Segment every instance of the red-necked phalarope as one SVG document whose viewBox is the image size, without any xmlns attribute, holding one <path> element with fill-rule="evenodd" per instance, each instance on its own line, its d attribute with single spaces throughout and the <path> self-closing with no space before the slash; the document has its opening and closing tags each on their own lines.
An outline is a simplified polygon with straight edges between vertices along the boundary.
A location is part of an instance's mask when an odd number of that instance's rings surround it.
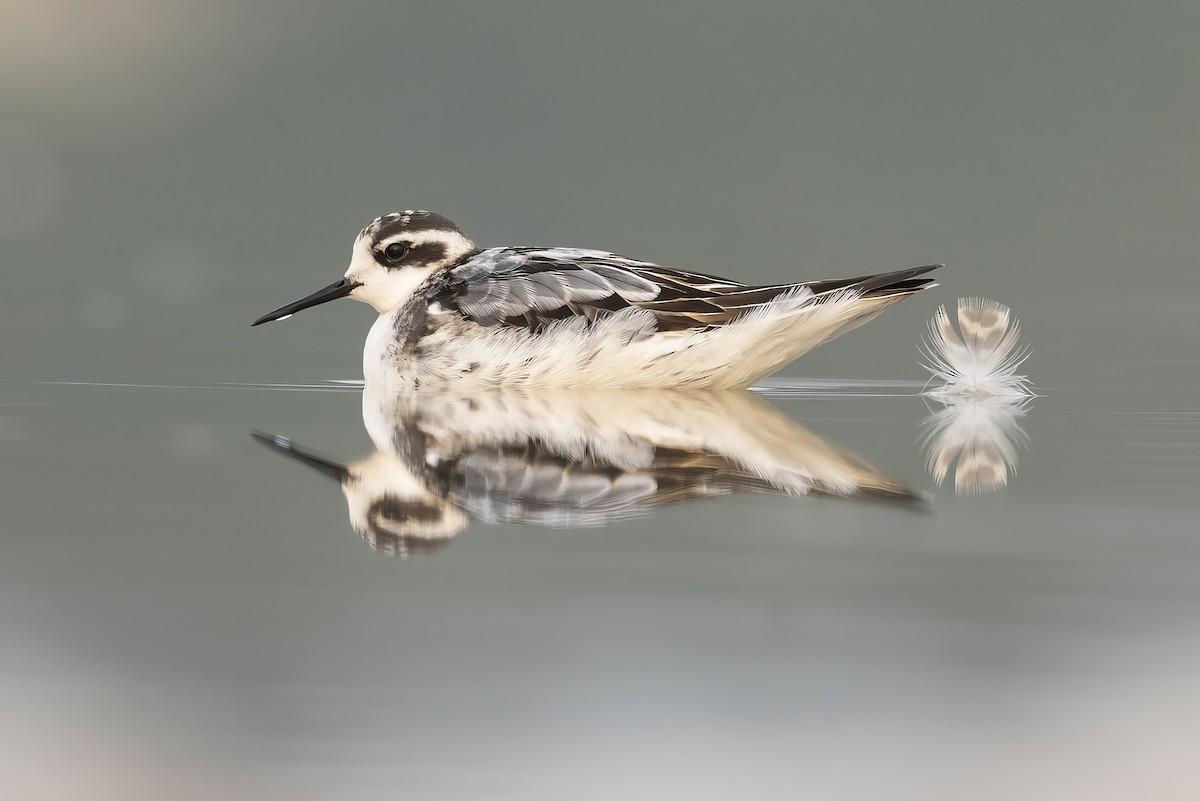
<svg viewBox="0 0 1200 801">
<path fill-rule="evenodd" d="M 257 319 L 253 325 L 285 318 L 302 309 L 346 296 L 368 303 L 381 314 L 368 335 L 364 351 L 364 373 L 368 382 L 385 381 L 411 387 L 476 382 L 483 385 L 742 388 L 782 367 L 814 347 L 866 322 L 903 298 L 936 284 L 923 276 L 941 264 L 853 278 L 753 287 L 727 279 L 665 267 L 600 251 L 570 248 L 504 247 L 479 250 L 449 218 L 427 211 L 404 211 L 378 217 L 358 234 L 344 279 Z"/>
</svg>

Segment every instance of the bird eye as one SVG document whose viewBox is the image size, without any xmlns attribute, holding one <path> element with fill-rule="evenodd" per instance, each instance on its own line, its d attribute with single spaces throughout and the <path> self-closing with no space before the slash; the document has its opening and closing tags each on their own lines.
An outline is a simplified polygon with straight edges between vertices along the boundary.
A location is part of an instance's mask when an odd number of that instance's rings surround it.
<svg viewBox="0 0 1200 801">
<path fill-rule="evenodd" d="M 386 259 L 391 262 L 397 262 L 403 259 L 409 251 L 409 246 L 403 243 L 395 242 L 390 244 L 385 248 L 384 253 Z"/>
</svg>

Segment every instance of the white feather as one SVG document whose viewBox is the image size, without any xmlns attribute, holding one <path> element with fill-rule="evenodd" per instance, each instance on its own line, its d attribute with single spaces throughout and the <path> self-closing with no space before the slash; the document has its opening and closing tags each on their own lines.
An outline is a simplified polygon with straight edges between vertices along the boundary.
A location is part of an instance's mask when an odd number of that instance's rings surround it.
<svg viewBox="0 0 1200 801">
<path fill-rule="evenodd" d="M 929 324 L 929 338 L 925 343 L 924 355 L 930 360 L 922 365 L 933 374 L 929 383 L 938 385 L 925 393 L 936 396 L 1004 396 L 1025 397 L 1032 396 L 1029 379 L 1016 371 L 1029 355 L 1029 348 L 1018 345 L 1020 333 L 1019 323 L 1012 317 L 1008 306 L 983 298 L 959 298 L 957 316 L 960 331 L 955 329 L 944 306 L 939 307 Z"/>
</svg>

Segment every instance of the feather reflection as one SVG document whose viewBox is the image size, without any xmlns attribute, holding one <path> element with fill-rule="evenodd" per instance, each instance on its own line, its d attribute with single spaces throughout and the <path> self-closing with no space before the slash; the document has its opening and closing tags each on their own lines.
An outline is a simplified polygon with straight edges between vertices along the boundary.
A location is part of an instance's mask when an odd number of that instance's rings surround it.
<svg viewBox="0 0 1200 801">
<path fill-rule="evenodd" d="M 1006 486 L 1010 475 L 1016 474 L 1019 451 L 1028 448 L 1029 437 L 1017 421 L 1029 411 L 1032 402 L 1026 397 L 998 396 L 938 396 L 937 401 L 945 405 L 925 418 L 921 426 L 921 440 L 928 470 L 935 481 L 940 485 L 954 466 L 955 494 L 985 494 Z"/>
<path fill-rule="evenodd" d="M 466 395 L 445 392 L 389 393 L 365 388 L 362 419 L 377 451 L 362 460 L 344 464 L 316 455 L 282 437 L 253 436 L 273 450 L 338 481 L 345 494 L 352 528 L 374 548 L 400 554 L 442 547 L 474 519 L 490 523 L 516 523 L 558 527 L 596 526 L 648 512 L 662 505 L 741 492 L 852 497 L 898 503 L 922 502 L 925 495 L 888 479 L 864 461 L 806 430 L 763 400 L 747 392 L 696 393 L 640 390 L 503 392 Z"/>
</svg>

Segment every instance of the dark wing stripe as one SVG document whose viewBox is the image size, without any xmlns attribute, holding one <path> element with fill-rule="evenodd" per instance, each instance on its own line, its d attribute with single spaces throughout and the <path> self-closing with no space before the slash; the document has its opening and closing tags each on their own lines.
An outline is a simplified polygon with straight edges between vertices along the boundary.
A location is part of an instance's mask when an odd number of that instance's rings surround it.
<svg viewBox="0 0 1200 801">
<path fill-rule="evenodd" d="M 712 299 L 698 298 L 678 298 L 670 300 L 649 302 L 637 305 L 655 312 L 692 314 L 697 313 L 719 313 L 725 310 L 722 304 Z"/>
</svg>

